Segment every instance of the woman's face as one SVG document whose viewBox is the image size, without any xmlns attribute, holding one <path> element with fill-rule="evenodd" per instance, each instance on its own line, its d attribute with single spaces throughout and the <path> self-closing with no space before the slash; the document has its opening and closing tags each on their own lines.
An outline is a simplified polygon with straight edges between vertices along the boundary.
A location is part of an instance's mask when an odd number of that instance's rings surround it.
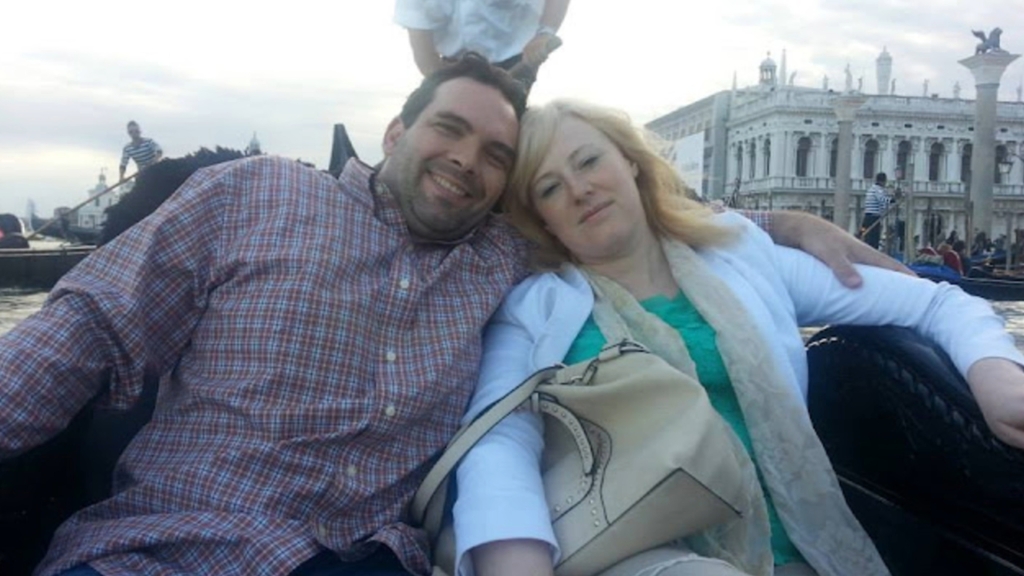
<svg viewBox="0 0 1024 576">
<path fill-rule="evenodd" d="M 582 263 L 596 263 L 627 254 L 643 236 L 650 235 L 636 182 L 636 167 L 626 159 L 612 141 L 585 121 L 572 117 L 563 119 L 529 191 L 533 205 L 549 232 L 556 236 Z"/>
</svg>

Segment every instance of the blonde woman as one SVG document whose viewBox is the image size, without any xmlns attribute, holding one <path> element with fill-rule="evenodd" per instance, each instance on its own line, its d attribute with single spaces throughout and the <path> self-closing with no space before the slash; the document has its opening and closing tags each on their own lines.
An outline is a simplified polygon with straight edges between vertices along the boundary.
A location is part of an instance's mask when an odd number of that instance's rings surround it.
<svg viewBox="0 0 1024 576">
<path fill-rule="evenodd" d="M 511 221 L 535 243 L 538 272 L 510 292 L 485 334 L 482 372 L 467 420 L 537 369 L 559 362 L 572 363 L 593 357 L 603 345 L 626 337 L 638 340 L 682 371 L 697 378 L 747 454 L 749 498 L 746 517 L 692 536 L 677 545 L 645 552 L 609 570 L 608 575 L 771 574 L 871 575 L 888 573 L 871 542 L 849 510 L 806 411 L 807 365 L 798 326 L 832 323 L 910 326 L 941 345 L 967 379 L 992 431 L 1004 441 L 1024 448 L 1024 359 L 987 303 L 951 287 L 879 269 L 860 267 L 864 286 L 855 291 L 844 288 L 824 266 L 806 254 L 773 245 L 768 236 L 737 214 L 716 214 L 686 197 L 684 184 L 624 114 L 583 103 L 560 100 L 528 112 L 522 122 L 517 165 L 511 177 L 506 206 Z M 493 430 L 465 459 L 458 472 L 459 496 L 454 508 L 459 573 L 480 575 L 549 574 L 560 553 L 548 519 L 539 464 L 543 443 L 541 420 L 531 413 L 515 413 Z"/>
</svg>

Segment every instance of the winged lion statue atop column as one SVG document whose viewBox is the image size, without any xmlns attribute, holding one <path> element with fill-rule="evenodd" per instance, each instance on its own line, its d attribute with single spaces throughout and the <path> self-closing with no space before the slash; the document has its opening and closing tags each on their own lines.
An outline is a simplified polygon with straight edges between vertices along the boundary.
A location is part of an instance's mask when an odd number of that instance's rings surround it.
<svg viewBox="0 0 1024 576">
<path fill-rule="evenodd" d="M 1004 52 L 1000 46 L 1000 39 L 1002 32 L 1001 28 L 996 27 L 986 36 L 985 31 L 976 31 L 972 30 L 972 34 L 982 41 L 976 47 L 976 55 L 992 52 Z"/>
</svg>

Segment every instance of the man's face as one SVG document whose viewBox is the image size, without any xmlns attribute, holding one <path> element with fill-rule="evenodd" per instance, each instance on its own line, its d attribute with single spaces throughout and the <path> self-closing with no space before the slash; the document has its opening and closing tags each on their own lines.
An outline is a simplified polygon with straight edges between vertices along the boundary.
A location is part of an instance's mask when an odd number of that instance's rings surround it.
<svg viewBox="0 0 1024 576">
<path fill-rule="evenodd" d="M 513 107 L 497 89 L 467 78 L 455 78 L 438 86 L 433 99 L 411 126 L 405 127 L 398 118 L 391 122 L 384 140 L 385 161 L 379 176 L 396 197 L 411 233 L 421 238 L 431 240 L 454 240 L 463 236 L 483 219 L 502 194 L 514 161 L 518 132 L 518 122 Z"/>
<path fill-rule="evenodd" d="M 141 134 L 139 126 L 134 124 L 128 126 L 127 131 L 128 135 L 134 140 L 137 140 Z"/>
</svg>

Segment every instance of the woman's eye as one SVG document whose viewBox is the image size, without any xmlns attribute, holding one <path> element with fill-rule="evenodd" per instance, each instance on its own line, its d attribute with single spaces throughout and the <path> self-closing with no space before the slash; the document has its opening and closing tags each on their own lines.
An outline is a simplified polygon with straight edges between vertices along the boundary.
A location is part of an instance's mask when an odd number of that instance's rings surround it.
<svg viewBox="0 0 1024 576">
<path fill-rule="evenodd" d="M 595 164 L 598 159 L 598 155 L 589 156 L 584 158 L 580 163 L 580 167 L 583 168 L 589 167 Z"/>
<path fill-rule="evenodd" d="M 537 192 L 537 196 L 540 198 L 546 198 L 553 194 L 558 188 L 558 183 L 551 183 L 538 187 Z"/>
</svg>

